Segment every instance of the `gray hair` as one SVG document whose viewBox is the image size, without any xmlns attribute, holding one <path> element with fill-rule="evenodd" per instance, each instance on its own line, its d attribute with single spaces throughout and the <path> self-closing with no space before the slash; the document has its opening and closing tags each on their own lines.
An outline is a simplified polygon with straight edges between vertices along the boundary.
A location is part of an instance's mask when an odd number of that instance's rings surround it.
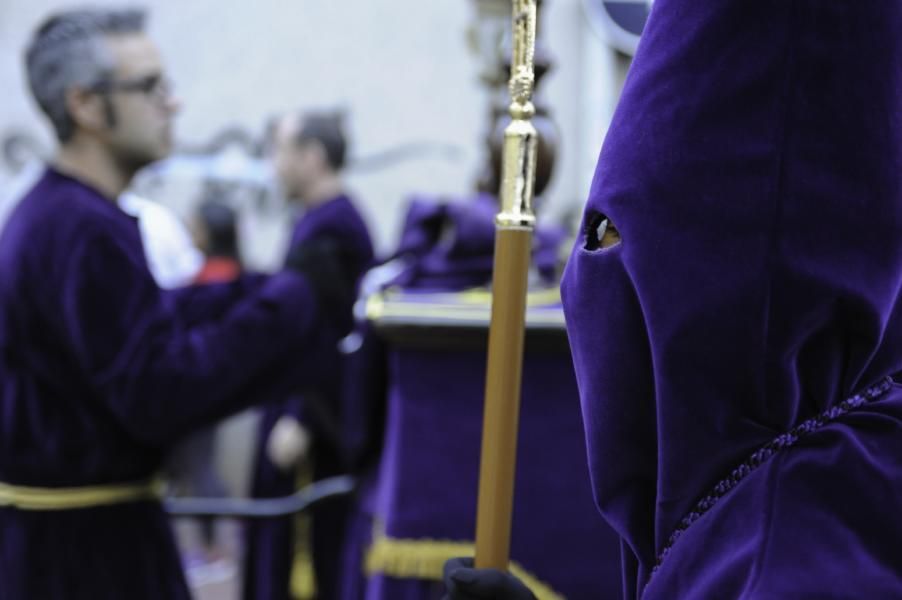
<svg viewBox="0 0 902 600">
<path fill-rule="evenodd" d="M 73 87 L 91 88 L 110 76 L 115 67 L 114 60 L 104 40 L 105 36 L 118 34 L 139 33 L 144 30 L 145 12 L 137 9 L 77 9 L 58 13 L 48 18 L 35 32 L 25 54 L 26 70 L 30 89 L 38 105 L 50 120 L 60 141 L 64 143 L 72 137 L 76 127 L 66 106 L 66 91 Z"/>
</svg>

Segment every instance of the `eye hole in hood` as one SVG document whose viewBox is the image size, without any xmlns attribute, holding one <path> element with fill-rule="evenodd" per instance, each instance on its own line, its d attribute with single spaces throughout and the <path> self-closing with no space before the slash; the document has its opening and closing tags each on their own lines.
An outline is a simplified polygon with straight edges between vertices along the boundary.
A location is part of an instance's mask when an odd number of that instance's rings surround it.
<svg viewBox="0 0 902 600">
<path fill-rule="evenodd" d="M 585 243 L 584 248 L 589 251 L 594 251 L 602 249 L 606 249 L 621 243 L 621 236 L 619 231 L 609 217 L 601 213 L 596 212 L 587 217 L 585 231 Z"/>
</svg>

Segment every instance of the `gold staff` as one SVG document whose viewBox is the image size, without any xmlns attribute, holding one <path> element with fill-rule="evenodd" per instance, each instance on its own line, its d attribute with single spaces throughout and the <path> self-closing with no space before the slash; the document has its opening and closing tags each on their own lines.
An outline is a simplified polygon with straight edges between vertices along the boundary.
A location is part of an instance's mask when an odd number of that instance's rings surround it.
<svg viewBox="0 0 902 600">
<path fill-rule="evenodd" d="M 493 294 L 489 342 L 477 520 L 475 564 L 477 568 L 507 569 L 508 565 L 524 338 L 526 295 L 532 236 L 535 220 L 531 207 L 536 168 L 537 132 L 530 120 L 536 111 L 531 101 L 534 84 L 533 64 L 536 26 L 536 0 L 513 0 L 513 49 L 510 84 L 512 121 L 505 131 L 501 188 L 501 212 L 497 215 L 493 278 Z"/>
</svg>

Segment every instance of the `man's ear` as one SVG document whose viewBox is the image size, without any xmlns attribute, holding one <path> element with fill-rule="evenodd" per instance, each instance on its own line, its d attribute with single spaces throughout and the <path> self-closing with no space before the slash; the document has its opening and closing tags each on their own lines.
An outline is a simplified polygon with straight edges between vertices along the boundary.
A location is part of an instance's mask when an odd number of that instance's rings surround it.
<svg viewBox="0 0 902 600">
<path fill-rule="evenodd" d="M 69 114 L 77 127 L 88 131 L 96 131 L 108 129 L 107 119 L 105 114 L 104 101 L 101 95 L 78 87 L 72 87 L 67 90 L 65 96 L 66 106 Z"/>
</svg>

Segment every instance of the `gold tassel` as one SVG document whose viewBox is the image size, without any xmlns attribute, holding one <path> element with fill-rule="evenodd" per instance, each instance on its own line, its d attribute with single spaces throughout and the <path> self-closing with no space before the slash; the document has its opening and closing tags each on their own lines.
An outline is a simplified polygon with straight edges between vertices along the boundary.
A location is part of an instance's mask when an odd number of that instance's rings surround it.
<svg viewBox="0 0 902 600">
<path fill-rule="evenodd" d="M 472 542 L 458 542 L 446 540 L 418 539 L 394 539 L 376 532 L 373 541 L 366 553 L 364 568 L 367 575 L 381 574 L 398 578 L 420 579 L 441 581 L 443 577 L 443 568 L 446 561 L 454 557 L 473 556 L 476 548 Z M 509 566 L 511 573 L 524 582 L 536 596 L 538 600 L 565 600 L 563 596 L 512 560 Z"/>
</svg>

